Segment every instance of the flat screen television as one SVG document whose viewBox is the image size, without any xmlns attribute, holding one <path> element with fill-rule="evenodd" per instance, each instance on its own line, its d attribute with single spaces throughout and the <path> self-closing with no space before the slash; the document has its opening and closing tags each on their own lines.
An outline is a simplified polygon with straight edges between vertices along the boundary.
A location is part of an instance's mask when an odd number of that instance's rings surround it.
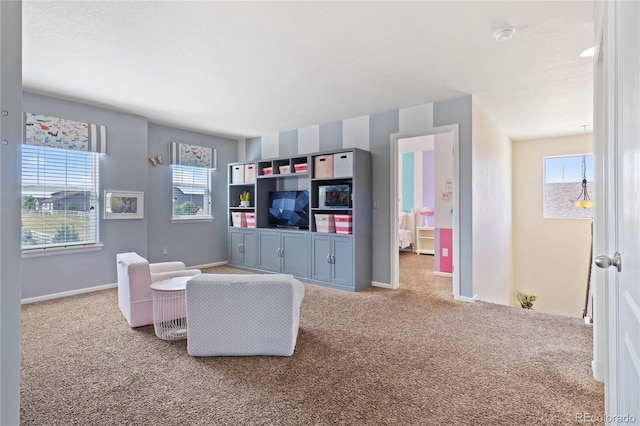
<svg viewBox="0 0 640 426">
<path fill-rule="evenodd" d="M 274 191 L 270 192 L 269 205 L 269 224 L 273 227 L 278 227 L 307 229 L 309 226 L 309 191 Z"/>
</svg>

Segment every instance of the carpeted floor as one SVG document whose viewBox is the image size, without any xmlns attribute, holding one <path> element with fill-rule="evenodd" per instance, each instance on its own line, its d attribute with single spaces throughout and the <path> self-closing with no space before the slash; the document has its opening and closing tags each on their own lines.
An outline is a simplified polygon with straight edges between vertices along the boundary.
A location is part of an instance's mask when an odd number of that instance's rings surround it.
<svg viewBox="0 0 640 426">
<path fill-rule="evenodd" d="M 187 355 L 185 341 L 169 342 L 156 339 L 152 326 L 130 329 L 118 310 L 116 289 L 26 305 L 22 309 L 22 365 L 21 424 L 26 425 L 521 425 L 574 425 L 577 413 L 603 414 L 603 386 L 591 378 L 592 328 L 581 320 L 485 303 L 465 303 L 452 300 L 450 279 L 431 274 L 433 257 L 401 253 L 401 290 L 371 289 L 355 294 L 307 284 L 297 345 L 293 357 L 248 357 L 194 358 Z M 230 268 L 221 267 L 209 272 L 230 273 Z"/>
</svg>

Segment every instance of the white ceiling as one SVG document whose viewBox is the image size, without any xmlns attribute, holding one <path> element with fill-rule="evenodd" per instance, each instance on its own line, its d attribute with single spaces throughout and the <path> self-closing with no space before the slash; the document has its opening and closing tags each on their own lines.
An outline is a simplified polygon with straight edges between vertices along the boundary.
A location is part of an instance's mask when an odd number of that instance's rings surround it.
<svg viewBox="0 0 640 426">
<path fill-rule="evenodd" d="M 394 110 L 472 93 L 514 140 L 581 133 L 580 125 L 592 123 L 592 58 L 579 58 L 578 53 L 593 44 L 594 1 L 537 1 L 319 2 L 107 1 L 101 2 L 23 0 L 23 85 L 28 90 L 142 115 L 153 122 L 235 138 L 251 137 Z M 517 29 L 511 41 L 498 42 L 491 36 L 495 29 L 509 25 Z"/>
</svg>

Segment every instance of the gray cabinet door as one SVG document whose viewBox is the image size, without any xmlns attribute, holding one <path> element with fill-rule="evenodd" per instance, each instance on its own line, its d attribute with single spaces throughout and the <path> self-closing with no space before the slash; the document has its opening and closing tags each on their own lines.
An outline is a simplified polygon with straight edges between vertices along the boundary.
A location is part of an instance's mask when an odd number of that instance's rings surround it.
<svg viewBox="0 0 640 426">
<path fill-rule="evenodd" d="M 282 250 L 282 273 L 291 274 L 298 277 L 308 277 L 309 252 L 308 249 L 308 235 L 306 232 L 302 233 L 283 233 L 282 236 L 281 246 Z"/>
<path fill-rule="evenodd" d="M 233 265 L 242 265 L 243 263 L 242 242 L 243 244 L 243 231 L 239 230 L 230 229 L 229 234 L 229 251 L 228 255 L 229 263 Z"/>
<path fill-rule="evenodd" d="M 331 281 L 331 264 L 328 257 L 331 255 L 331 238 L 327 235 L 313 234 L 312 239 L 312 255 L 311 274 L 311 278 L 315 280 L 329 282 Z"/>
<path fill-rule="evenodd" d="M 280 272 L 281 268 L 280 233 L 278 232 L 267 232 L 259 231 L 258 252 L 258 268 L 261 269 L 274 272 Z"/>
<path fill-rule="evenodd" d="M 352 287 L 354 283 L 353 278 L 354 271 L 353 244 L 353 239 L 348 237 L 332 237 L 333 271 L 332 282 L 338 284 Z"/>
<path fill-rule="evenodd" d="M 243 263 L 244 266 L 253 268 L 257 267 L 258 240 L 257 232 L 253 231 L 243 231 L 243 256 L 244 254 Z"/>
</svg>

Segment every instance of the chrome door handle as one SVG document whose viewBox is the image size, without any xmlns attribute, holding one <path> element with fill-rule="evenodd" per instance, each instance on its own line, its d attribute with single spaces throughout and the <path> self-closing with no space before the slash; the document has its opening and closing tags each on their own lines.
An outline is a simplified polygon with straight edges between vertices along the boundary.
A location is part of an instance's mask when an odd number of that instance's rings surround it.
<svg viewBox="0 0 640 426">
<path fill-rule="evenodd" d="M 242 244 L 238 244 L 238 250 L 241 254 L 242 252 Z"/>
<path fill-rule="evenodd" d="M 331 255 L 329 254 L 327 254 L 327 263 L 331 263 Z"/>
<path fill-rule="evenodd" d="M 605 255 L 601 255 L 595 258 L 595 264 L 601 268 L 607 268 L 613 266 L 615 266 L 618 272 L 622 271 L 621 270 L 621 256 L 619 252 L 615 252 L 613 259 Z"/>
<path fill-rule="evenodd" d="M 335 257 L 334 255 L 330 255 L 331 257 L 331 262 L 329 263 L 335 264 Z"/>
</svg>

